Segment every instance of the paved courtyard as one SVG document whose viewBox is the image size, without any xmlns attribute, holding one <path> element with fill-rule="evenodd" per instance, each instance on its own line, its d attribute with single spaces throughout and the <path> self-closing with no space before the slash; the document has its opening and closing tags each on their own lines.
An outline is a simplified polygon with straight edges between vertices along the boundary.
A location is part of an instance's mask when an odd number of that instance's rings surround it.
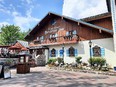
<svg viewBox="0 0 116 87">
<path fill-rule="evenodd" d="M 6 80 L 0 79 L 0 87 L 116 87 L 116 77 L 114 76 L 110 76 L 102 75 L 92 74 L 77 72 L 61 71 L 54 70 L 50 70 L 45 67 L 34 67 L 36 68 L 31 68 L 31 73 L 27 74 L 16 74 L 16 70 L 15 69 L 11 70 L 12 74 L 12 78 L 10 79 L 4 79 Z"/>
</svg>

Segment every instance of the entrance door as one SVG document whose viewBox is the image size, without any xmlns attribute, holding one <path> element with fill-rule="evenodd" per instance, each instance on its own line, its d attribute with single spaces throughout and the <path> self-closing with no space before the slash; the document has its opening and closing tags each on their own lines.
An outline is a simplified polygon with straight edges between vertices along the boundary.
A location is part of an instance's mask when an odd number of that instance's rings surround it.
<svg viewBox="0 0 116 87">
<path fill-rule="evenodd" d="M 46 61 L 45 50 L 46 49 L 38 49 L 37 52 L 37 57 L 38 55 L 37 60 L 37 65 L 40 66 L 45 66 Z"/>
</svg>

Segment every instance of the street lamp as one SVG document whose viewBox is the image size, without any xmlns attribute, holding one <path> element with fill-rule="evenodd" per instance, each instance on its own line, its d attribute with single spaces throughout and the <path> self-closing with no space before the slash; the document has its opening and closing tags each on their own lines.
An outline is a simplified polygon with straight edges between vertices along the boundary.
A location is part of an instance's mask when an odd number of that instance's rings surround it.
<svg viewBox="0 0 116 87">
<path fill-rule="evenodd" d="M 90 63 L 92 67 L 92 56 L 91 49 L 92 43 L 90 39 L 89 43 L 90 51 Z"/>
<path fill-rule="evenodd" d="M 63 52 L 62 51 L 63 59 L 64 61 L 64 42 L 62 45 L 62 50 Z"/>
</svg>

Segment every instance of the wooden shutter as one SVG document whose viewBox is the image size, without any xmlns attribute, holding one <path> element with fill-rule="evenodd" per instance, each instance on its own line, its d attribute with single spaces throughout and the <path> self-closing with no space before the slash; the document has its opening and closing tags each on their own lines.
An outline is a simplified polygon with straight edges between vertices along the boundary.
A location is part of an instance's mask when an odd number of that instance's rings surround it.
<svg viewBox="0 0 116 87">
<path fill-rule="evenodd" d="M 105 55 L 105 49 L 103 48 L 101 48 L 101 57 L 104 57 Z"/>
<path fill-rule="evenodd" d="M 51 50 L 49 50 L 49 57 L 51 57 Z"/>
<path fill-rule="evenodd" d="M 75 49 L 75 57 L 79 56 L 78 55 L 78 51 L 79 50 Z"/>
<path fill-rule="evenodd" d="M 66 52 L 66 56 L 69 57 L 69 50 L 67 48 Z"/>
<path fill-rule="evenodd" d="M 91 51 L 91 55 L 89 56 L 93 56 L 93 48 L 91 48 L 90 51 Z"/>
<path fill-rule="evenodd" d="M 56 50 L 56 54 L 55 54 L 57 58 L 58 56 L 58 50 Z"/>
</svg>

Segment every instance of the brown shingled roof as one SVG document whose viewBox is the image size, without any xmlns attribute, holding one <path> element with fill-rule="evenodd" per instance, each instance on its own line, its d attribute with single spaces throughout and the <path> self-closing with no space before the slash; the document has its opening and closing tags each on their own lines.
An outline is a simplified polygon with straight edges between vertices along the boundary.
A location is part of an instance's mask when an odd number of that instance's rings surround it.
<svg viewBox="0 0 116 87">
<path fill-rule="evenodd" d="M 111 13 L 107 12 L 108 13 L 105 13 L 93 16 L 87 17 L 80 20 L 87 21 L 91 21 L 101 19 L 109 17 L 111 17 Z"/>
</svg>

